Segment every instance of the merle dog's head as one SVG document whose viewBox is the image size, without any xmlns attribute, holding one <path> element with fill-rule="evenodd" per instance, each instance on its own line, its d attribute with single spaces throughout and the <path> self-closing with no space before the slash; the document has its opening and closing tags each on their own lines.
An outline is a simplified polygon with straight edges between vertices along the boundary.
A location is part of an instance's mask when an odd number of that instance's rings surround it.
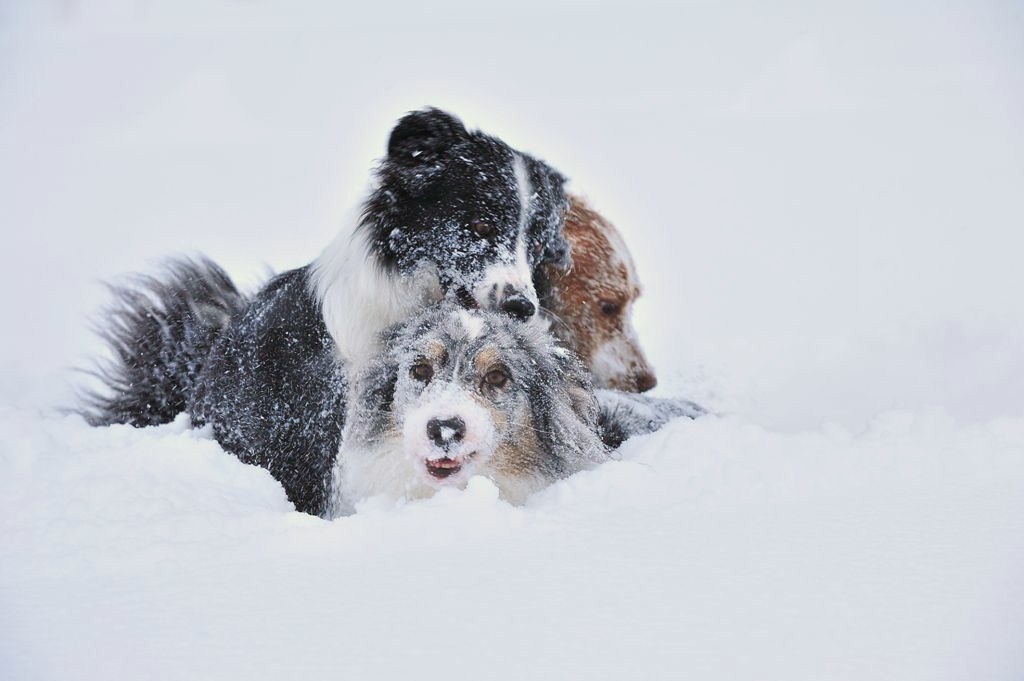
<svg viewBox="0 0 1024 681">
<path fill-rule="evenodd" d="M 502 313 L 461 309 L 451 302 L 430 308 L 388 333 L 382 354 L 351 379 L 345 429 L 337 462 L 335 512 L 350 510 L 352 503 L 369 496 L 382 495 L 397 498 L 425 497 L 444 487 L 461 487 L 475 474 L 493 479 L 504 498 L 517 503 L 544 485 L 606 459 L 606 454 L 598 435 L 598 410 L 588 373 L 573 353 L 558 344 L 539 321 L 521 323 Z"/>
<path fill-rule="evenodd" d="M 505 311 L 521 319 L 531 317 L 539 307 L 532 274 L 539 265 L 567 261 L 569 249 L 561 231 L 568 203 L 563 187 L 566 178 L 542 161 L 515 150 L 498 139 L 478 131 L 469 131 L 456 117 L 434 108 L 406 114 L 391 132 L 387 154 L 377 170 L 377 185 L 366 205 L 362 224 L 370 233 L 370 247 L 381 266 L 408 276 L 428 265 L 435 268 L 443 292 L 466 306 Z"/>
</svg>

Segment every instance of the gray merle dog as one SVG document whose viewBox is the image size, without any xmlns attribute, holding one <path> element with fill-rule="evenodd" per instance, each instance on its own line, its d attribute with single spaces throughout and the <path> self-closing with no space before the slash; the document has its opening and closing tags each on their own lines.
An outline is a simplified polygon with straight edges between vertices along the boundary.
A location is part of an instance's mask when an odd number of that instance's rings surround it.
<svg viewBox="0 0 1024 681">
<path fill-rule="evenodd" d="M 473 475 L 484 475 L 495 482 L 503 498 L 518 503 L 544 485 L 606 459 L 607 451 L 599 436 L 599 407 L 591 387 L 590 375 L 574 354 L 558 344 L 540 321 L 520 323 L 503 314 L 458 308 L 449 304 L 432 308 L 388 334 L 382 354 L 354 378 L 349 391 L 346 424 L 335 466 L 330 497 L 332 514 L 349 512 L 352 503 L 366 497 L 415 498 L 430 496 L 440 487 L 463 485 Z"/>
</svg>

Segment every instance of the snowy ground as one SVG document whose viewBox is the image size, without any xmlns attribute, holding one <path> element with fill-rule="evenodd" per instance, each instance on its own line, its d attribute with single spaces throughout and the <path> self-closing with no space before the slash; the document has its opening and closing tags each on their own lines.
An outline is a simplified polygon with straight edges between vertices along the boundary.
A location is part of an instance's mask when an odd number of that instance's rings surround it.
<svg viewBox="0 0 1024 681">
<path fill-rule="evenodd" d="M 1024 13 L 1016 3 L 856 3 L 849 6 L 636 5 L 626 8 L 526 2 L 485 13 L 472 3 L 348 10 L 317 2 L 289 11 L 275 3 L 6 2 L 0 2 L 0 303 L 9 319 L 0 338 L 0 678 L 406 678 L 1020 679 L 1024 671 L 1024 308 L 1024 230 Z M 403 111 L 429 103 L 444 107 L 557 165 L 625 232 L 648 288 L 636 321 L 667 393 L 694 397 L 723 413 L 627 443 L 619 461 L 556 485 L 518 509 L 498 502 L 490 482 L 402 508 L 371 507 L 332 523 L 292 512 L 281 489 L 263 470 L 244 466 L 182 422 L 150 430 L 92 429 L 55 411 L 71 399 L 69 370 L 96 349 L 86 321 L 104 298 L 98 281 L 180 251 L 206 251 L 245 283 L 312 259 L 357 199 L 390 124 Z"/>
</svg>

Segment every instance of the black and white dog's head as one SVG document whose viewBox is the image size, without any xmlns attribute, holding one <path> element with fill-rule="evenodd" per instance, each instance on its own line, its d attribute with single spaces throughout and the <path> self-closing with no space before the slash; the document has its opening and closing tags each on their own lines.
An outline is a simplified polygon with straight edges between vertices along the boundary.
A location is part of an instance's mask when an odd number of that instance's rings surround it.
<svg viewBox="0 0 1024 681">
<path fill-rule="evenodd" d="M 504 310 L 524 319 L 535 313 L 537 300 L 531 273 L 536 265 L 566 258 L 568 247 L 562 232 L 568 201 L 563 189 L 564 177 L 542 162 L 514 150 L 500 140 L 480 132 L 469 132 L 455 117 L 433 108 L 404 117 L 391 133 L 387 156 L 379 168 L 380 185 L 366 206 L 365 223 L 372 233 L 375 252 L 382 263 L 405 274 L 414 272 L 425 259 L 436 265 L 441 286 L 446 291 L 454 289 L 470 295 L 478 307 Z"/>
<path fill-rule="evenodd" d="M 563 188 L 565 178 L 545 163 L 513 149 L 499 139 L 477 131 L 469 131 L 456 117 L 435 108 L 406 114 L 391 132 L 387 153 L 376 173 L 376 184 L 364 206 L 361 220 L 352 237 L 332 245 L 314 265 L 314 282 L 328 326 L 344 357 L 357 362 L 367 359 L 376 346 L 366 338 L 412 315 L 422 304 L 450 296 L 466 307 L 503 311 L 520 319 L 531 318 L 539 307 L 532 274 L 539 265 L 568 260 L 568 247 L 562 232 L 568 201 Z"/>
<path fill-rule="evenodd" d="M 429 309 L 389 334 L 383 353 L 354 378 L 349 394 L 346 424 L 335 472 L 332 508 L 334 515 L 350 512 L 355 501 L 380 494 L 392 499 L 427 497 L 443 486 L 461 487 L 474 474 L 494 480 L 504 498 L 516 503 L 544 485 L 606 459 L 607 454 L 598 435 L 598 409 L 587 371 L 572 353 L 557 344 L 540 323 L 522 323 L 503 314 L 479 310 L 466 310 L 449 302 Z"/>
</svg>

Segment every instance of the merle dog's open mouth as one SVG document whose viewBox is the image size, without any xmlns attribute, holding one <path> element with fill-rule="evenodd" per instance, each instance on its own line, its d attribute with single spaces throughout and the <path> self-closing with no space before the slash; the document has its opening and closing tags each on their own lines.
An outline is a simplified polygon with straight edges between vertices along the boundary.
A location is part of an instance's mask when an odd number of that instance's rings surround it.
<svg viewBox="0 0 1024 681">
<path fill-rule="evenodd" d="M 425 465 L 428 473 L 433 477 L 437 479 L 444 479 L 458 473 L 462 467 L 462 461 L 445 457 L 438 459 L 426 460 Z"/>
</svg>

